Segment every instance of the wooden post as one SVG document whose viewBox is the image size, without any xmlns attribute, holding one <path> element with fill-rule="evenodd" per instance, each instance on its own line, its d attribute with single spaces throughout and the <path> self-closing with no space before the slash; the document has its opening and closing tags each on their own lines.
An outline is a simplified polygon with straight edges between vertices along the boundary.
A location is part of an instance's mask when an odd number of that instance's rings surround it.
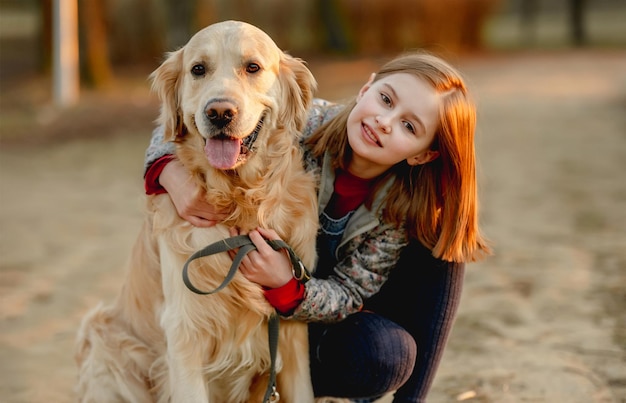
<svg viewBox="0 0 626 403">
<path fill-rule="evenodd" d="M 79 71 L 77 3 L 77 0 L 54 0 L 53 11 L 53 90 L 54 100 L 57 105 L 64 107 L 73 105 L 78 101 L 79 93 Z"/>
</svg>

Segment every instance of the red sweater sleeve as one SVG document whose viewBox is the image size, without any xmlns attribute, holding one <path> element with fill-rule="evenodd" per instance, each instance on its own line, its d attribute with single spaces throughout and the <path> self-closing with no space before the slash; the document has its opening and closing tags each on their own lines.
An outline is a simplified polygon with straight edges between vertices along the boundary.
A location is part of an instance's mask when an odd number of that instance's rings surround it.
<svg viewBox="0 0 626 403">
<path fill-rule="evenodd" d="M 281 287 L 272 289 L 266 289 L 264 292 L 265 296 L 269 303 L 281 313 L 284 314 L 289 314 L 299 305 L 304 298 L 305 288 L 303 284 L 294 278 L 293 277 L 290 281 Z"/>
<path fill-rule="evenodd" d="M 159 182 L 159 177 L 165 167 L 174 157 L 173 155 L 165 155 L 153 162 L 147 170 L 144 179 L 144 185 L 146 194 L 149 195 L 167 193 L 167 191 L 163 188 Z"/>
</svg>

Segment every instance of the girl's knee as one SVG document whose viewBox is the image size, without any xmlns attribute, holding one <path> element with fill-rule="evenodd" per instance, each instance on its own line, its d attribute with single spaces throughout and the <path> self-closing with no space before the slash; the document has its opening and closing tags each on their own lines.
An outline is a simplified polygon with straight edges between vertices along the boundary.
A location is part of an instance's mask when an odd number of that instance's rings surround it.
<svg viewBox="0 0 626 403">
<path fill-rule="evenodd" d="M 313 376 L 319 386 L 323 384 L 343 396 L 350 397 L 377 396 L 399 388 L 406 382 L 412 373 L 417 355 L 417 348 L 415 340 L 405 329 L 393 322 L 376 314 L 360 313 L 351 316 L 342 322 L 324 327 L 324 331 L 313 333 L 318 335 L 312 343 L 312 362 Z"/>
<path fill-rule="evenodd" d="M 379 327 L 377 331 L 372 333 L 372 349 L 370 358 L 372 360 L 369 365 L 378 369 L 378 373 L 382 374 L 387 383 L 384 387 L 387 391 L 394 390 L 403 385 L 411 375 L 413 371 L 417 357 L 417 345 L 414 338 L 403 328 L 388 320 L 383 326 Z"/>
</svg>

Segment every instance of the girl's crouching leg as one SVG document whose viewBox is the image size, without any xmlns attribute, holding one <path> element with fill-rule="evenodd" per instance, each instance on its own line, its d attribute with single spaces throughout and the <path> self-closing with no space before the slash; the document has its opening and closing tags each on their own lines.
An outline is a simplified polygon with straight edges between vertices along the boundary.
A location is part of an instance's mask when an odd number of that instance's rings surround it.
<svg viewBox="0 0 626 403">
<path fill-rule="evenodd" d="M 356 398 L 376 398 L 397 389 L 407 381 L 414 369 L 417 353 L 417 346 L 413 337 L 403 328 L 392 321 L 374 313 L 362 312 L 352 315 L 343 321 L 335 324 L 310 324 L 309 329 L 311 364 L 311 375 L 316 396 L 326 396 Z"/>
</svg>

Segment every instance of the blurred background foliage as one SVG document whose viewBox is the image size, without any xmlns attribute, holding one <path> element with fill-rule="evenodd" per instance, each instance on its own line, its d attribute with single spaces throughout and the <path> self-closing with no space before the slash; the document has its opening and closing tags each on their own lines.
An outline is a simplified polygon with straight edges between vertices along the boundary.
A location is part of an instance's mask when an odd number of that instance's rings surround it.
<svg viewBox="0 0 626 403">
<path fill-rule="evenodd" d="M 81 74 L 82 87 L 102 88 L 109 85 L 120 68 L 144 67 L 150 72 L 161 60 L 164 52 L 175 49 L 185 43 L 192 34 L 206 25 L 225 19 L 237 19 L 255 24 L 270 34 L 280 47 L 295 55 L 306 59 L 316 57 L 368 57 L 394 54 L 406 49 L 422 47 L 444 54 L 460 54 L 527 49 L 586 47 L 626 47 L 626 1 L 622 0 L 255 0 L 78 0 Z M 27 74 L 50 74 L 52 54 L 52 0 L 0 0 L 0 83 L 5 86 L 15 82 L 14 78 Z"/>
</svg>

